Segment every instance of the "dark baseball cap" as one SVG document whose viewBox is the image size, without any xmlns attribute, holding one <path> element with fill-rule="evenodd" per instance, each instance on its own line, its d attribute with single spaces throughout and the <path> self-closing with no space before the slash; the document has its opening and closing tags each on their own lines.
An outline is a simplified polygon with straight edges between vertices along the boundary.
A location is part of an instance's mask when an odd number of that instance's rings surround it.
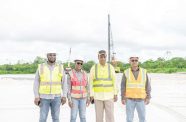
<svg viewBox="0 0 186 122">
<path fill-rule="evenodd" d="M 98 53 L 98 55 L 102 55 L 102 54 L 106 55 L 106 51 L 104 50 L 100 50 Z"/>
</svg>

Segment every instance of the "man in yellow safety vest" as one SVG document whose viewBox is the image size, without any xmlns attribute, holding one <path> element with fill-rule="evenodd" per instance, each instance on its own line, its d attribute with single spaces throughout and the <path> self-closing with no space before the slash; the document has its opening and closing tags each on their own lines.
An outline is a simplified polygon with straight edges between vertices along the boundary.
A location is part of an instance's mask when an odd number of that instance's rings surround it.
<svg viewBox="0 0 186 122">
<path fill-rule="evenodd" d="M 117 97 L 118 89 L 116 81 L 115 71 L 112 65 L 108 63 L 106 63 L 106 57 L 107 59 L 106 51 L 104 50 L 100 50 L 98 53 L 98 55 L 99 63 L 94 65 L 91 69 L 90 74 L 90 100 L 93 101 L 94 99 L 95 106 L 96 118 L 96 122 L 103 122 L 104 120 L 103 121 L 104 111 L 106 114 L 106 122 L 114 122 L 114 102 L 118 101 L 117 100 Z"/>
<path fill-rule="evenodd" d="M 40 115 L 39 122 L 46 122 L 49 110 L 51 107 L 51 113 L 53 122 L 59 122 L 59 118 L 60 108 L 61 102 L 63 106 L 64 103 L 65 105 L 66 100 L 67 88 L 67 84 L 63 82 L 63 73 L 64 75 L 63 66 L 60 64 L 56 63 L 56 52 L 51 51 L 53 52 L 47 52 L 47 59 L 48 59 L 46 63 L 39 64 L 36 73 L 34 84 L 34 93 L 35 99 L 34 101 L 35 105 L 39 106 L 40 108 Z M 63 88 L 63 93 L 62 91 Z"/>
<path fill-rule="evenodd" d="M 138 63 L 139 57 L 135 56 L 133 56 L 129 59 L 131 67 L 125 70 L 122 78 L 121 85 L 121 100 L 123 105 L 126 105 L 126 121 L 129 122 L 133 122 L 134 112 L 135 109 L 137 109 L 138 116 L 139 120 L 139 122 L 144 122 L 146 121 L 145 112 L 145 105 L 149 104 L 151 96 L 150 91 L 151 93 L 151 87 L 147 73 L 147 71 L 143 68 L 139 67 Z"/>
</svg>

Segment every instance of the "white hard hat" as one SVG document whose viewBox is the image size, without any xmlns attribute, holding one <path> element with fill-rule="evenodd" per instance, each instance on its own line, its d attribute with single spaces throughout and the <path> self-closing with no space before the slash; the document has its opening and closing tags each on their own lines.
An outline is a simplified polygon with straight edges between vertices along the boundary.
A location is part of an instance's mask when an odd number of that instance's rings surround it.
<svg viewBox="0 0 186 122">
<path fill-rule="evenodd" d="M 54 48 L 51 48 L 47 49 L 47 50 L 46 54 L 53 53 L 57 53 L 56 49 Z"/>
<path fill-rule="evenodd" d="M 138 58 L 140 57 L 136 54 L 131 54 L 129 57 L 129 59 L 134 58 Z"/>
<path fill-rule="evenodd" d="M 85 62 L 84 61 L 83 57 L 79 56 L 77 56 L 74 60 L 74 62 L 79 61 Z"/>
</svg>

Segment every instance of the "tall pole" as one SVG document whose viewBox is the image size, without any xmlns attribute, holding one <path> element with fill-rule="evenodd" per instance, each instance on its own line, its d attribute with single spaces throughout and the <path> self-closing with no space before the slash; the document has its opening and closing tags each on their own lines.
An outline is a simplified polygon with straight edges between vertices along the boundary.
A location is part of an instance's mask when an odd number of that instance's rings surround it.
<svg viewBox="0 0 186 122">
<path fill-rule="evenodd" d="M 110 15 L 108 13 L 108 61 L 110 64 Z"/>
<path fill-rule="evenodd" d="M 71 47 L 69 51 L 68 64 L 68 69 L 70 67 L 70 63 L 71 51 Z"/>
</svg>

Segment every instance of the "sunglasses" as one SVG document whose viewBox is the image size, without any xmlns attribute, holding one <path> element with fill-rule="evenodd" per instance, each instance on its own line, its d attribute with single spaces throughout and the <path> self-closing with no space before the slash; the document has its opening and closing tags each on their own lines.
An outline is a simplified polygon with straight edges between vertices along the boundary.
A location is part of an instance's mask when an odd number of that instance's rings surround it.
<svg viewBox="0 0 186 122">
<path fill-rule="evenodd" d="M 56 56 L 56 54 L 48 54 L 48 56 Z"/>
<path fill-rule="evenodd" d="M 82 65 L 83 65 L 83 63 L 78 62 L 75 64 Z"/>
<path fill-rule="evenodd" d="M 138 60 L 131 60 L 131 62 L 138 62 Z"/>
</svg>

